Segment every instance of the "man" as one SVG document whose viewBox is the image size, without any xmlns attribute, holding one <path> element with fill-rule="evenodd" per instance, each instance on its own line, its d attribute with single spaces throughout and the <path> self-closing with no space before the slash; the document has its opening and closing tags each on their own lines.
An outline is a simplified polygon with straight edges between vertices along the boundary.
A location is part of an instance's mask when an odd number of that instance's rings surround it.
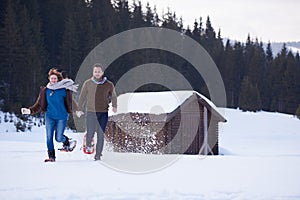
<svg viewBox="0 0 300 200">
<path fill-rule="evenodd" d="M 92 151 L 92 140 L 94 136 L 95 132 L 97 132 L 97 141 L 96 148 L 95 161 L 100 160 L 102 153 L 104 142 L 104 135 L 108 119 L 108 113 L 109 103 L 112 102 L 112 111 L 117 113 L 117 99 L 113 83 L 108 80 L 104 77 L 104 73 L 102 65 L 98 63 L 93 65 L 93 74 L 92 78 L 85 81 L 82 88 L 79 98 L 78 105 L 78 109 L 76 112 L 77 117 L 80 117 L 83 113 L 83 106 L 86 102 L 86 127 L 87 131 L 86 138 L 86 151 L 88 152 Z"/>
</svg>

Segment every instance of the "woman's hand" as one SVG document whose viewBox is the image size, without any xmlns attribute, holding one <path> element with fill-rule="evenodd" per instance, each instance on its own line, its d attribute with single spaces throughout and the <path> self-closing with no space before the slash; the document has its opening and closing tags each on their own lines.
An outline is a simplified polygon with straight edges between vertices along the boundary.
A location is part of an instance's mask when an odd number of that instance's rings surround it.
<svg viewBox="0 0 300 200">
<path fill-rule="evenodd" d="M 31 114 L 31 113 L 30 109 L 26 108 L 21 108 L 21 113 L 24 114 Z"/>
</svg>

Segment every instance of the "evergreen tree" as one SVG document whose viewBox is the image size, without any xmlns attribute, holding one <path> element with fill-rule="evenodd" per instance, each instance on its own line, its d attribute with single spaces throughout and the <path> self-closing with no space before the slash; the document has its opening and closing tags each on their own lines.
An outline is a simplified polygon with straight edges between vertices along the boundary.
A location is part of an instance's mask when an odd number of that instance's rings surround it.
<svg viewBox="0 0 300 200">
<path fill-rule="evenodd" d="M 195 40 L 200 44 L 201 44 L 201 31 L 199 27 L 199 25 L 197 21 L 194 22 L 194 27 L 192 33 L 192 38 Z"/>
<path fill-rule="evenodd" d="M 167 12 L 165 15 L 164 14 L 162 25 L 163 28 L 166 28 L 178 31 L 180 31 L 180 27 L 178 22 L 177 21 L 176 14 L 174 14 L 176 13 L 172 14 L 169 8 Z"/>
<path fill-rule="evenodd" d="M 146 10 L 145 22 L 146 20 L 145 25 L 145 26 L 149 27 L 154 26 L 154 14 L 149 4 L 150 3 L 147 3 L 146 9 L 147 11 Z"/>
<path fill-rule="evenodd" d="M 274 65 L 273 60 L 273 54 L 270 42 L 268 42 L 266 51 L 265 66 L 263 70 L 263 76 L 261 89 L 262 93 L 261 92 L 262 104 L 262 109 L 268 111 L 269 111 L 271 107 L 272 95 L 272 84 L 271 86 L 272 79 L 272 75 L 271 71 L 274 67 L 272 66 Z"/>
<path fill-rule="evenodd" d="M 244 51 L 245 66 L 244 71 L 245 69 L 244 74 L 245 76 L 249 74 L 250 72 L 249 68 L 250 68 L 252 64 L 252 60 L 254 56 L 255 51 L 255 47 L 254 43 L 251 39 L 250 35 L 248 35 L 245 46 Z"/>
<path fill-rule="evenodd" d="M 33 82 L 34 78 L 34 71 L 36 67 L 36 65 L 41 66 L 41 64 L 39 60 L 36 47 L 34 43 L 33 32 L 32 34 L 31 27 L 31 23 L 30 16 L 29 16 L 27 8 L 23 5 L 23 9 L 20 14 L 21 14 L 20 21 L 21 26 L 21 30 L 22 42 L 24 50 L 26 49 L 26 51 L 24 51 L 25 62 L 23 64 L 23 68 L 27 70 L 22 75 L 22 79 L 18 81 L 20 81 L 25 80 L 29 82 L 27 84 L 23 84 L 22 90 L 20 92 L 22 98 L 20 100 L 22 103 L 31 102 L 32 92 L 34 92 L 33 87 L 34 87 Z"/>
<path fill-rule="evenodd" d="M 227 40 L 225 48 L 225 51 L 222 60 L 222 64 L 220 67 L 220 71 L 223 78 L 224 83 L 226 87 L 227 101 L 228 108 L 229 107 L 233 108 L 235 107 L 234 102 L 234 98 L 236 79 L 237 78 L 236 75 L 234 59 L 234 50 L 232 46 L 231 45 L 229 40 Z"/>
<path fill-rule="evenodd" d="M 133 10 L 131 19 L 130 28 L 133 28 L 144 27 L 146 24 L 144 20 L 144 16 L 142 10 L 142 5 L 140 0 L 137 5 L 134 0 L 133 6 Z"/>
<path fill-rule="evenodd" d="M 78 38 L 77 45 L 78 51 L 73 51 L 73 55 L 77 57 L 76 59 L 76 63 L 72 64 L 72 72 L 68 74 L 70 78 L 74 80 L 76 79 L 77 84 L 79 84 L 79 87 L 82 86 L 83 80 L 76 77 L 80 73 L 80 69 L 88 67 L 89 66 L 82 66 L 82 64 L 84 60 L 93 49 L 98 45 L 95 34 L 95 29 L 92 22 L 90 14 L 90 9 L 89 4 L 84 3 L 80 0 L 78 0 L 78 4 L 77 5 L 79 10 L 77 11 L 80 19 L 76 19 L 76 23 L 75 23 L 77 31 L 79 31 L 77 36 L 76 37 Z M 79 94 L 78 92 L 74 94 L 74 98 L 77 99 Z M 75 118 L 70 118 L 70 121 L 75 120 L 77 119 Z M 80 119 L 79 118 L 80 123 L 85 120 Z"/>
<path fill-rule="evenodd" d="M 130 25 L 131 18 L 131 14 L 129 9 L 129 5 L 127 0 L 116 0 L 115 4 L 115 8 L 117 17 L 117 24 L 116 29 L 117 27 L 117 32 L 121 32 L 126 30 L 129 29 Z"/>
<path fill-rule="evenodd" d="M 264 50 L 262 46 L 262 43 L 259 43 L 257 39 L 256 39 L 255 43 L 250 40 L 250 36 L 248 36 L 246 45 L 245 50 L 245 75 L 249 78 L 251 83 L 255 83 L 260 93 L 262 86 L 263 88 L 263 73 L 262 73 L 265 67 L 265 55 Z"/>
<path fill-rule="evenodd" d="M 44 83 L 41 81 L 44 80 L 45 66 L 48 66 L 48 60 L 47 53 L 44 46 L 44 39 L 43 35 L 41 31 L 41 24 L 39 8 L 37 0 L 32 0 L 30 4 L 25 1 L 24 3 L 22 12 L 20 12 L 21 17 L 20 20 L 23 43 L 24 49 L 26 49 L 25 54 L 25 61 L 24 66 L 27 70 L 27 76 L 23 78 L 27 80 L 27 84 L 23 84 L 24 86 L 23 90 L 24 94 L 24 100 L 23 104 L 33 103 L 34 102 L 39 91 L 39 86 Z M 29 89 L 25 90 L 26 86 Z"/>
<path fill-rule="evenodd" d="M 22 40 L 21 30 L 17 20 L 16 10 L 19 3 L 18 1 L 8 0 L 4 22 L 4 26 L 2 28 L 0 32 L 1 40 L 0 50 L 1 66 L 1 73 L 2 87 L 2 94 L 1 99 L 4 99 L 4 111 L 12 110 L 16 111 L 20 105 L 22 98 L 21 94 L 22 82 L 22 76 L 26 70 L 24 70 L 23 66 L 25 58 L 24 55 L 24 50 Z"/>
<path fill-rule="evenodd" d="M 62 65 L 64 70 L 66 70 L 67 74 L 70 76 L 76 75 L 75 74 L 79 67 L 81 60 L 81 56 L 79 46 L 79 36 L 80 38 L 79 30 L 76 28 L 79 28 L 76 23 L 75 17 L 79 17 L 75 5 L 72 0 L 67 0 L 66 5 L 68 8 L 65 21 L 62 48 Z"/>
<path fill-rule="evenodd" d="M 299 102 L 297 98 L 297 94 L 299 94 L 300 90 L 298 90 L 298 87 L 300 83 L 299 77 L 300 76 L 294 72 L 298 72 L 299 74 L 299 70 L 297 70 L 296 62 L 295 58 L 293 53 L 289 51 L 287 55 L 286 63 L 286 67 L 283 76 L 283 85 L 282 90 L 283 88 L 281 95 L 284 102 L 284 112 L 292 114 L 294 114 L 295 110 L 297 109 L 297 105 Z"/>
<path fill-rule="evenodd" d="M 234 83 L 232 99 L 233 97 L 233 105 L 234 107 L 238 107 L 239 103 L 239 95 L 243 79 L 245 72 L 245 66 L 244 51 L 245 47 L 239 42 L 235 42 L 235 43 L 233 47 L 233 61 L 234 59 L 233 71 L 235 75 L 234 76 L 236 81 Z"/>
<path fill-rule="evenodd" d="M 300 103 L 300 82 L 299 84 L 300 76 L 300 56 L 298 51 L 295 57 L 295 62 L 296 70 L 294 74 L 296 75 L 296 81 L 297 79 L 296 87 L 296 91 L 298 91 L 294 94 L 292 95 L 295 95 L 298 103 L 299 101 Z"/>
<path fill-rule="evenodd" d="M 214 43 L 212 53 L 213 51 L 213 58 L 215 63 L 220 70 L 220 68 L 222 63 L 221 62 L 223 56 L 224 50 L 223 40 L 221 36 L 221 30 L 219 29 L 217 38 L 214 39 Z"/>
<path fill-rule="evenodd" d="M 155 6 L 154 9 L 154 16 L 153 25 L 154 27 L 158 27 L 161 21 L 161 20 L 158 15 L 157 12 L 157 10 Z"/>
<path fill-rule="evenodd" d="M 205 32 L 205 36 L 207 39 L 214 40 L 216 38 L 216 34 L 212 26 L 209 15 L 207 18 Z"/>
<path fill-rule="evenodd" d="M 15 95 L 8 94 L 7 96 L 11 97 L 13 100 L 11 103 L 7 102 L 5 104 L 7 111 L 15 111 L 19 112 L 20 105 L 27 105 L 34 102 L 37 94 L 39 90 L 39 84 L 41 84 L 41 70 L 43 63 L 47 62 L 46 54 L 43 48 L 43 41 L 40 30 L 39 23 L 39 18 L 38 14 L 39 12 L 36 0 L 32 0 L 29 5 L 26 1 L 14 1 L 13 5 L 13 9 L 15 13 L 17 27 L 17 31 L 20 34 L 13 39 L 18 43 L 20 51 L 15 51 L 15 56 L 21 58 L 20 63 L 11 68 L 12 75 L 9 79 L 13 84 L 15 89 L 11 92 L 15 94 Z M 7 76 L 7 71 L 4 67 L 5 73 Z M 7 82 L 1 82 L 8 86 Z M 7 29 L 2 32 L 3 33 L 10 29 Z M 4 93 L 7 94 L 8 88 L 7 89 Z M 4 54 L 7 53 L 7 49 Z M 9 77 L 6 76 L 5 79 Z M 28 10 L 33 9 L 35 10 Z"/>
<path fill-rule="evenodd" d="M 42 24 L 40 8 L 38 2 L 38 0 L 32 0 L 31 5 L 30 3 L 27 7 L 31 18 L 31 30 L 33 38 L 34 48 L 33 52 L 34 51 L 36 51 L 37 55 L 37 56 L 32 63 L 29 63 L 29 66 L 32 66 L 33 70 L 32 76 L 33 76 L 32 80 L 33 84 L 32 93 L 36 95 L 39 91 L 39 85 L 42 84 L 42 80 L 44 80 L 44 75 L 47 71 L 46 66 L 49 66 L 49 57 L 48 53 L 46 50 L 44 33 L 42 30 Z M 32 97 L 31 101 L 33 102 L 34 98 Z"/>
<path fill-rule="evenodd" d="M 187 28 L 185 32 L 186 35 L 192 38 L 193 36 L 191 30 L 189 26 L 187 26 Z"/>
<path fill-rule="evenodd" d="M 45 39 L 44 42 L 46 50 L 48 53 L 49 64 L 52 68 L 56 66 L 61 65 L 61 47 L 63 38 L 63 34 L 64 30 L 66 9 L 68 9 L 65 5 L 66 1 L 50 1 L 38 0 L 41 15 L 42 25 L 41 30 L 44 34 Z M 48 66 L 46 70 L 47 70 L 51 67 Z"/>
<path fill-rule="evenodd" d="M 206 23 L 206 27 L 204 31 L 203 39 L 200 38 L 200 44 L 204 45 L 203 46 L 210 55 L 214 61 L 216 65 L 220 68 L 221 61 L 223 52 L 224 52 L 224 47 L 223 42 L 221 37 L 221 33 L 219 30 L 218 38 L 216 38 L 216 34 L 210 20 L 210 18 L 208 15 Z"/>
<path fill-rule="evenodd" d="M 249 78 L 246 76 L 243 81 L 241 86 L 241 90 L 239 100 L 239 107 L 244 111 L 248 110 L 251 111 L 256 111 L 260 110 L 261 106 L 261 101 L 259 92 L 257 86 L 255 86 L 251 83 Z"/>
<path fill-rule="evenodd" d="M 0 27 L 4 26 L 3 25 L 3 23 L 5 16 L 5 9 L 7 6 L 7 0 L 0 0 L 0 6 L 1 4 L 0 9 Z"/>
<path fill-rule="evenodd" d="M 295 113 L 295 114 L 300 120 L 300 104 L 299 104 L 297 109 Z"/>
<path fill-rule="evenodd" d="M 270 41 L 269 41 L 267 45 L 266 54 L 266 58 L 267 64 L 268 66 L 271 62 L 272 64 L 272 62 L 274 58 L 273 57 L 273 53 Z"/>
<path fill-rule="evenodd" d="M 80 65 L 82 63 L 84 59 L 88 54 L 97 44 L 94 39 L 95 33 L 92 20 L 91 17 L 91 8 L 87 2 L 81 0 L 77 0 L 76 4 L 75 5 L 75 13 L 77 14 L 73 14 L 73 20 L 75 20 L 75 24 L 77 33 L 77 37 L 78 41 L 77 41 L 79 52 L 78 52 L 80 55 L 78 60 Z M 77 72 L 78 69 L 74 69 L 74 72 Z M 72 74 L 73 78 L 76 74 Z"/>
<path fill-rule="evenodd" d="M 271 84 L 273 89 L 271 105 L 271 111 L 284 112 L 284 101 L 283 97 L 285 96 L 283 86 L 284 79 L 283 75 L 286 69 L 287 61 L 287 51 L 286 44 L 283 44 L 283 46 L 281 51 L 276 57 L 275 56 L 273 69 L 271 70 L 272 76 Z"/>
<path fill-rule="evenodd" d="M 201 36 L 204 35 L 205 35 L 203 25 L 203 21 L 201 16 L 199 19 L 199 32 Z"/>
<path fill-rule="evenodd" d="M 101 42 L 111 36 L 117 32 L 116 29 L 119 28 L 115 26 L 115 23 L 117 23 L 117 21 L 114 9 L 112 5 L 111 0 L 91 0 L 94 2 L 92 12 L 92 19 L 94 18 L 93 13 L 97 13 L 98 16 L 94 17 L 99 21 L 96 22 L 102 24 L 99 26 L 103 29 L 99 31 L 101 32 L 97 32 L 99 30 L 96 30 L 96 34 L 97 38 L 99 36 L 100 38 L 102 34 L 102 37 Z M 130 24 L 126 24 L 127 29 L 129 25 Z M 128 6 L 128 1 L 127 4 L 125 2 L 124 4 Z M 129 18 L 125 18 L 128 19 L 129 21 Z"/>
</svg>

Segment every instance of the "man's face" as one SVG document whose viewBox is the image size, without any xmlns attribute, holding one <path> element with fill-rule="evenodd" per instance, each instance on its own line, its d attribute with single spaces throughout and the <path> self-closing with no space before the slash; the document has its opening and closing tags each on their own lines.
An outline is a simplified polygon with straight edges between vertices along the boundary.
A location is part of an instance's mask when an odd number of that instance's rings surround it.
<svg viewBox="0 0 300 200">
<path fill-rule="evenodd" d="M 102 71 L 101 67 L 94 67 L 93 70 L 93 77 L 97 79 L 99 79 L 103 76 L 104 72 Z"/>
</svg>

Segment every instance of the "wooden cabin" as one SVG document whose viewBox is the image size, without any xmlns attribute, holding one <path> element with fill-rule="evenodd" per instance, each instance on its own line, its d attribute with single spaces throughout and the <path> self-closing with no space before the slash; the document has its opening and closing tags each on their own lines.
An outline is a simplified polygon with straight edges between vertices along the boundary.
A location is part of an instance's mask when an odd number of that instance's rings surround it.
<svg viewBox="0 0 300 200">
<path fill-rule="evenodd" d="M 219 122 L 226 122 L 226 120 L 213 103 L 202 95 L 194 91 L 169 91 L 165 92 L 128 93 L 118 96 L 118 111 L 116 114 L 109 112 L 109 119 L 105 135 L 107 140 L 112 146 L 114 151 L 119 152 L 132 152 L 158 154 L 194 154 L 215 155 L 219 155 L 219 132 L 218 130 Z"/>
</svg>

